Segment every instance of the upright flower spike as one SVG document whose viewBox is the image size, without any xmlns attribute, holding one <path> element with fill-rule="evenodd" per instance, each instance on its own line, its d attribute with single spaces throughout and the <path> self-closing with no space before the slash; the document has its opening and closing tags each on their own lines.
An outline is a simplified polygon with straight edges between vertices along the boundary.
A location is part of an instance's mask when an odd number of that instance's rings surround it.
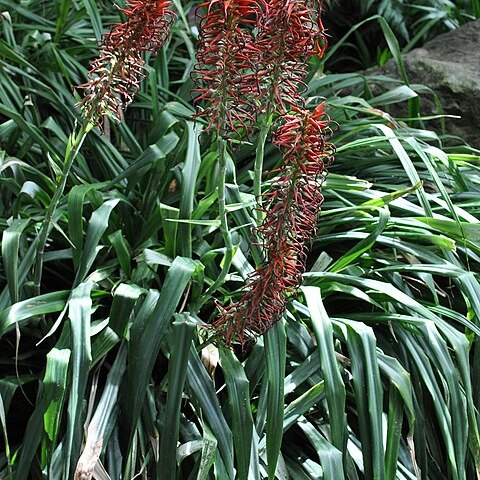
<svg viewBox="0 0 480 480">
<path fill-rule="evenodd" d="M 204 9 L 205 13 L 201 20 L 196 58 L 197 64 L 192 76 L 197 86 L 195 103 L 203 102 L 205 106 L 196 116 L 206 119 L 208 123 L 206 130 L 215 129 L 218 135 L 226 138 L 235 133 L 244 133 L 255 123 L 255 101 L 257 86 L 251 52 L 255 49 L 252 30 L 256 27 L 260 9 L 256 0 L 210 0 L 201 4 L 199 10 Z"/>
<path fill-rule="evenodd" d="M 250 339 L 262 334 L 281 318 L 285 310 L 288 299 L 295 294 L 301 283 L 301 278 L 304 271 L 307 250 L 316 233 L 316 226 L 323 198 L 321 191 L 321 187 L 327 167 L 333 159 L 333 146 L 325 140 L 330 133 L 323 105 L 320 105 L 312 112 L 295 108 L 293 113 L 283 116 L 283 125 L 276 131 L 273 142 L 283 153 L 284 161 L 275 184 L 265 196 L 264 209 L 266 216 L 258 231 L 262 235 L 265 261 L 251 276 L 246 291 L 239 301 L 221 309 L 220 315 L 214 323 L 215 336 L 230 345 L 235 342 L 243 344 Z"/>
<path fill-rule="evenodd" d="M 88 122 L 100 125 L 104 116 L 109 114 L 121 121 L 123 110 L 132 102 L 141 82 L 146 77 L 145 63 L 141 56 L 142 52 L 147 51 L 156 52 L 163 46 L 169 35 L 171 26 L 175 18 L 173 12 L 169 11 L 170 0 L 129 0 L 125 8 L 120 10 L 127 16 L 127 21 L 113 26 L 109 33 L 103 37 L 101 48 L 98 58 L 92 63 L 92 67 L 88 76 L 90 81 L 78 87 L 85 89 L 84 99 L 78 104 L 83 111 L 84 119 Z"/>
</svg>

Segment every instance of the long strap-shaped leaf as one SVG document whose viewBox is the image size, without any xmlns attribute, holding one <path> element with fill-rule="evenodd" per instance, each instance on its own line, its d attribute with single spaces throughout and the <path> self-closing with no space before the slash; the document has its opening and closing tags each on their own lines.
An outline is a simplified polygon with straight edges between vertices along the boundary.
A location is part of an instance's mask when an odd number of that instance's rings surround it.
<svg viewBox="0 0 480 480">
<path fill-rule="evenodd" d="M 93 263 L 98 253 L 97 248 L 101 238 L 107 228 L 109 222 L 109 218 L 112 211 L 118 203 L 120 199 L 112 199 L 107 201 L 94 211 L 89 222 L 84 248 L 81 255 L 79 267 L 77 271 L 74 284 L 77 285 L 84 280 L 85 275 L 87 274 Z"/>
<path fill-rule="evenodd" d="M 90 295 L 93 284 L 92 282 L 82 283 L 73 290 L 69 303 L 70 334 L 71 344 L 71 375 L 67 423 L 67 433 L 65 449 L 64 476 L 71 477 L 70 472 L 71 465 L 78 457 L 83 430 L 81 415 L 82 403 L 86 389 L 91 358 L 90 329 L 92 302 Z"/>
<path fill-rule="evenodd" d="M 251 453 L 251 448 L 253 432 L 253 419 L 250 404 L 250 394 L 249 383 L 246 377 L 244 369 L 239 361 L 231 350 L 221 349 L 221 354 L 222 370 L 225 376 L 226 383 L 228 392 L 229 404 L 231 410 L 233 429 L 233 436 L 237 462 L 237 476 L 238 480 L 246 480 L 248 475 Z"/>
<path fill-rule="evenodd" d="M 159 352 L 163 336 L 178 305 L 185 289 L 196 267 L 196 263 L 190 259 L 177 257 L 169 269 L 154 310 L 142 316 L 139 322 L 134 320 L 131 329 L 128 357 L 127 380 L 126 412 L 128 416 L 131 430 L 130 439 L 131 443 L 139 417 L 142 405 L 145 398 L 147 388 L 153 368 Z"/>
<path fill-rule="evenodd" d="M 279 320 L 265 335 L 265 350 L 267 369 L 268 386 L 267 395 L 266 445 L 268 469 L 268 475 L 269 479 L 274 479 L 280 451 L 283 434 L 284 400 L 284 383 L 286 359 L 286 334 L 283 322 Z"/>
<path fill-rule="evenodd" d="M 217 440 L 220 457 L 215 459 L 215 465 L 217 470 L 224 470 L 224 476 L 218 478 L 234 479 L 233 458 L 233 442 L 232 433 L 226 421 L 221 409 L 212 380 L 207 373 L 193 345 L 190 347 L 190 356 L 188 365 L 187 378 L 188 389 L 191 393 L 191 401 L 198 406 L 204 416 Z"/>
<path fill-rule="evenodd" d="M 177 443 L 179 434 L 180 422 L 180 413 L 182 397 L 186 376 L 192 335 L 195 324 L 189 319 L 188 314 L 179 314 L 175 322 L 173 322 L 173 348 L 171 349 L 168 373 L 168 389 L 165 416 L 164 430 L 161 436 L 161 444 L 159 460 L 157 467 L 157 478 L 167 480 L 175 480 L 176 476 L 177 450 Z"/>
<path fill-rule="evenodd" d="M 13 221 L 11 226 L 6 229 L 3 234 L 1 245 L 3 262 L 5 266 L 5 274 L 7 278 L 7 283 L 9 290 L 11 302 L 16 303 L 19 298 L 19 286 L 18 269 L 19 257 L 18 259 L 20 237 L 21 237 L 23 231 L 31 221 L 28 219 L 18 219 Z"/>
<path fill-rule="evenodd" d="M 304 287 L 303 291 L 305 296 L 311 317 L 321 363 L 321 367 L 325 383 L 325 388 L 328 406 L 331 432 L 331 443 L 341 452 L 346 452 L 347 434 L 347 426 L 345 409 L 346 399 L 346 395 L 345 386 L 341 376 L 334 348 L 334 341 L 332 324 L 323 305 L 319 288 L 311 287 Z"/>
<path fill-rule="evenodd" d="M 19 302 L 1 311 L 0 312 L 0 338 L 16 324 L 21 324 L 25 321 L 35 316 L 61 311 L 65 305 L 69 295 L 69 291 L 56 291 L 58 292 L 49 293 Z"/>
<path fill-rule="evenodd" d="M 78 462 L 75 474 L 75 479 L 83 479 L 93 471 L 97 465 L 102 450 L 108 439 L 105 436 L 107 432 L 111 431 L 111 424 L 115 417 L 118 407 L 117 400 L 121 382 L 126 368 L 126 345 L 122 344 L 117 354 L 116 359 L 109 372 L 103 392 L 88 427 L 84 450 Z"/>
<path fill-rule="evenodd" d="M 352 322 L 346 321 L 342 330 L 350 353 L 352 373 L 356 404 L 358 415 L 360 434 L 364 464 L 364 472 L 365 478 L 376 480 L 385 480 L 385 470 L 383 440 L 382 411 L 383 392 L 376 351 L 376 340 L 372 329 L 366 325 L 359 322 Z"/>
<path fill-rule="evenodd" d="M 43 416 L 44 420 L 44 427 L 46 435 L 43 440 L 42 449 L 42 466 L 44 469 L 51 460 L 55 446 L 57 442 L 61 419 L 62 412 L 65 400 L 65 393 L 68 382 L 68 370 L 71 353 L 70 349 L 61 349 L 53 348 L 47 355 L 47 364 L 44 379 L 45 411 Z"/>
</svg>

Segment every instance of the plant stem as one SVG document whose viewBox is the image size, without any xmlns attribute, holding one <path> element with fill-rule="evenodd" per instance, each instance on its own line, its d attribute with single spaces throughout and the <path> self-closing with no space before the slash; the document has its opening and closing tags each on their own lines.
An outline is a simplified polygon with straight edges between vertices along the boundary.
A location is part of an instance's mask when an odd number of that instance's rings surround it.
<svg viewBox="0 0 480 480">
<path fill-rule="evenodd" d="M 59 201 L 63 194 L 71 167 L 84 141 L 86 136 L 93 126 L 85 121 L 80 128 L 78 134 L 73 133 L 70 137 L 66 149 L 64 163 L 62 172 L 54 193 L 44 218 L 38 237 L 38 241 L 36 253 L 34 272 L 34 295 L 37 296 L 40 294 L 40 286 L 42 278 L 44 250 L 51 230 L 52 221 L 56 211 Z"/>
<path fill-rule="evenodd" d="M 264 155 L 266 140 L 272 124 L 272 116 L 270 102 L 269 103 L 264 122 L 260 131 L 257 143 L 254 167 L 254 174 L 253 185 L 254 193 L 258 206 L 262 207 L 262 179 Z M 262 212 L 260 208 L 257 208 L 256 215 L 257 224 L 262 223 Z"/>
<path fill-rule="evenodd" d="M 222 234 L 225 245 L 225 254 L 223 260 L 223 265 L 220 273 L 212 285 L 207 290 L 199 302 L 198 308 L 222 285 L 228 273 L 233 257 L 233 244 L 230 232 L 228 226 L 226 207 L 225 192 L 226 164 L 226 159 L 227 147 L 226 142 L 223 138 L 219 137 L 217 141 L 218 148 L 219 162 L 218 195 L 218 200 L 220 220 L 220 230 Z"/>
</svg>

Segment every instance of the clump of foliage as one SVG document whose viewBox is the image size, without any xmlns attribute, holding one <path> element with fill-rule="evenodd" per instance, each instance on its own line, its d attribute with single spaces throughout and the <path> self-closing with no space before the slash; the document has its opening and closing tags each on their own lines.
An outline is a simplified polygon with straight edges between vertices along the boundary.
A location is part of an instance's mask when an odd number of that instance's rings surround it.
<svg viewBox="0 0 480 480">
<path fill-rule="evenodd" d="M 291 41 L 284 29 L 253 28 L 254 1 L 212 2 L 202 5 L 198 15 L 225 15 L 232 23 L 196 23 L 193 3 L 136 1 L 119 10 L 108 4 L 0 0 L 3 14 L 0 48 L 0 227 L 2 234 L 0 313 L 0 424 L 3 436 L 0 470 L 1 478 L 226 478 L 471 479 L 480 468 L 478 413 L 480 287 L 477 274 L 479 261 L 478 152 L 466 147 L 443 147 L 441 136 L 420 126 L 416 91 L 392 79 L 390 88 L 374 98 L 359 74 L 324 74 L 324 67 L 335 47 L 322 60 L 306 51 L 305 62 L 282 73 L 280 68 L 299 59 L 273 49 L 243 51 L 252 38 L 267 43 Z M 113 48 L 131 41 L 124 23 L 133 15 L 146 15 L 137 24 L 145 50 L 164 44 L 157 57 L 117 56 Z M 233 29 L 232 4 L 246 19 L 240 36 L 235 26 L 228 39 L 237 42 L 227 53 L 222 37 L 199 35 L 199 28 Z M 239 331 L 210 339 L 220 304 Z M 276 322 L 259 320 L 241 309 L 274 304 Z M 411 118 L 394 119 L 383 108 L 409 98 Z M 264 327 L 272 327 L 254 343 L 230 350 L 221 341 L 263 333 Z M 325 180 L 323 162 L 330 163 L 329 128 L 335 128 L 336 155 Z M 214 69 L 228 55 L 235 75 L 222 78 Z M 383 23 L 394 56 L 401 66 L 400 50 L 391 30 Z M 121 21 L 104 40 L 100 58 L 97 44 L 109 24 Z M 139 7 L 152 3 L 163 8 L 157 18 Z M 191 106 L 192 88 L 204 106 L 203 114 Z M 324 41 L 308 43 L 313 54 L 324 53 Z M 87 81 L 86 104 L 74 87 Z M 171 29 L 171 37 L 157 30 L 156 18 Z M 78 103 L 84 104 L 84 127 L 79 122 Z M 285 11 L 278 7 L 276 21 L 286 22 Z M 216 50 L 196 53 L 216 40 Z M 309 27 L 323 31 L 316 15 Z M 323 201 L 323 213 L 317 223 L 318 205 Z M 165 13 L 176 6 L 176 19 Z M 247 110 L 235 111 L 235 101 Z M 107 111 L 122 122 L 103 116 Z"/>
<path fill-rule="evenodd" d="M 334 44 L 342 42 L 342 48 L 329 62 L 329 67 L 337 71 L 353 71 L 383 64 L 392 57 L 384 37 L 381 26 L 376 20 L 380 15 L 386 21 L 395 33 L 404 53 L 423 44 L 440 34 L 457 28 L 466 22 L 480 18 L 480 0 L 455 1 L 449 0 L 362 0 L 355 2 L 347 0 L 333 0 L 327 4 L 325 19 L 327 30 Z"/>
</svg>

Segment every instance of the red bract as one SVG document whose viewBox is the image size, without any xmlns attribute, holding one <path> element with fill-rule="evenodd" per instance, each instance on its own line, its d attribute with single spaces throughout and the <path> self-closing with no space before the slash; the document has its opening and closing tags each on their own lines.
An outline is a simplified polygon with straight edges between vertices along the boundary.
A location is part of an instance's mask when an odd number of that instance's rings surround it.
<svg viewBox="0 0 480 480">
<path fill-rule="evenodd" d="M 146 77 L 145 63 L 141 56 L 141 52 L 148 51 L 156 52 L 160 49 L 168 38 L 174 15 L 169 9 L 170 0 L 130 0 L 125 8 L 120 10 L 129 18 L 126 23 L 114 25 L 109 33 L 103 37 L 99 56 L 92 64 L 92 68 L 88 75 L 90 81 L 78 87 L 85 88 L 84 98 L 79 105 L 83 110 L 85 119 L 100 124 L 104 115 L 112 115 L 121 121 L 123 111 L 132 101 L 139 88 L 140 83 Z"/>
<path fill-rule="evenodd" d="M 256 0 L 211 0 L 200 5 L 199 10 L 204 9 L 205 13 L 201 21 L 196 58 L 197 64 L 192 75 L 197 87 L 194 92 L 198 93 L 195 102 L 203 102 L 205 106 L 196 116 L 208 120 L 207 130 L 215 129 L 219 135 L 226 137 L 240 129 L 248 130 L 255 121 L 255 101 L 256 81 L 253 72 L 252 52 L 255 51 L 252 30 L 256 25 L 260 10 Z"/>
<path fill-rule="evenodd" d="M 262 236 L 265 261 L 251 276 L 246 291 L 239 301 L 222 310 L 220 316 L 213 325 L 217 338 L 221 338 L 228 344 L 238 341 L 242 344 L 249 339 L 262 334 L 281 318 L 285 310 L 288 298 L 295 294 L 301 283 L 301 278 L 304 271 L 307 250 L 316 233 L 316 226 L 323 198 L 321 188 L 327 166 L 333 159 L 333 147 L 325 139 L 329 134 L 328 119 L 325 115 L 323 106 L 319 105 L 313 113 L 296 108 L 294 113 L 283 117 L 284 122 L 274 135 L 273 144 L 283 151 L 284 163 L 280 169 L 277 180 L 264 198 L 265 219 L 258 231 Z"/>
<path fill-rule="evenodd" d="M 272 102 L 277 112 L 282 114 L 289 110 L 291 105 L 302 105 L 303 101 L 300 92 L 304 86 L 304 82 L 307 72 L 307 64 L 309 56 L 316 55 L 322 56 L 326 45 L 324 31 L 320 18 L 321 3 L 308 0 L 267 0 L 265 10 L 259 22 L 258 35 L 256 44 L 258 52 L 256 62 L 258 66 L 257 76 L 264 102 Z"/>
</svg>

